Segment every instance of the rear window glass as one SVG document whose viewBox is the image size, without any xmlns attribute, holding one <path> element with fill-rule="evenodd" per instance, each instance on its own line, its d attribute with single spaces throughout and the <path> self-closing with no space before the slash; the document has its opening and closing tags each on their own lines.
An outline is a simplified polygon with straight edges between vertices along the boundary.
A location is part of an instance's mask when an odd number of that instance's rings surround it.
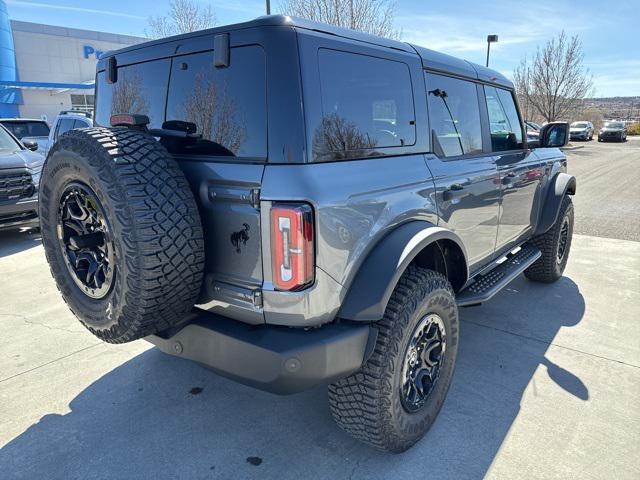
<svg viewBox="0 0 640 480">
<path fill-rule="evenodd" d="M 171 153 L 242 157 L 266 159 L 267 149 L 266 66 L 263 48 L 256 46 L 231 48 L 229 68 L 216 68 L 214 64 L 213 51 L 177 57 L 173 59 L 171 70 L 171 82 L 168 96 L 165 128 L 193 130 L 200 137 L 191 141 L 162 139 Z"/>
<path fill-rule="evenodd" d="M 378 149 L 407 146 L 415 144 L 415 116 L 411 80 L 408 66 L 404 63 L 363 55 L 324 49 L 319 49 L 320 80 L 322 104 L 322 121 L 313 133 L 313 144 L 314 158 L 321 161 L 326 160 L 354 158 L 381 154 Z"/>
<path fill-rule="evenodd" d="M 448 157 L 482 153 L 482 137 L 479 106 L 476 85 L 471 82 L 441 75 L 427 74 L 428 101 L 430 124 L 436 144 L 433 148 L 437 154 Z"/>
<path fill-rule="evenodd" d="M 19 139 L 26 137 L 42 136 L 43 137 L 49 135 L 49 126 L 44 122 L 35 121 L 33 122 L 2 122 L 5 127 L 15 136 Z"/>
<path fill-rule="evenodd" d="M 96 116 L 96 125 L 109 126 L 111 115 L 124 113 L 146 115 L 150 118 L 149 128 L 161 128 L 164 118 L 165 102 L 169 71 L 170 60 L 164 59 L 120 67 L 117 70 L 117 81 L 113 84 L 106 83 L 106 72 L 99 72 L 98 77 Z"/>
</svg>

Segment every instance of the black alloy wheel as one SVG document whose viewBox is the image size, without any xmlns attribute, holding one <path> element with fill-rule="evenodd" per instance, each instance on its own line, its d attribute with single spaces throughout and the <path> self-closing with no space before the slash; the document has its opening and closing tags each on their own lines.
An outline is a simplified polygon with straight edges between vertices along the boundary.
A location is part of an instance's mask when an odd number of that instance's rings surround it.
<svg viewBox="0 0 640 480">
<path fill-rule="evenodd" d="M 416 412 L 424 406 L 428 397 L 433 390 L 439 377 L 441 364 L 446 348 L 446 339 L 444 323 L 440 316 L 431 312 L 420 321 L 413 333 L 405 354 L 402 373 L 401 400 L 403 406 L 407 412 L 412 413 Z"/>
<path fill-rule="evenodd" d="M 57 231 L 58 237 L 64 260 L 71 277 L 80 290 L 87 296 L 94 299 L 104 298 L 109 292 L 114 282 L 115 274 L 115 251 L 110 229 L 102 206 L 93 190 L 86 184 L 79 182 L 72 182 L 66 186 L 59 201 Z"/>
<path fill-rule="evenodd" d="M 558 244 L 556 258 L 557 263 L 561 264 L 564 258 L 567 247 L 569 236 L 569 220 L 568 216 L 564 216 L 559 235 Z"/>
</svg>

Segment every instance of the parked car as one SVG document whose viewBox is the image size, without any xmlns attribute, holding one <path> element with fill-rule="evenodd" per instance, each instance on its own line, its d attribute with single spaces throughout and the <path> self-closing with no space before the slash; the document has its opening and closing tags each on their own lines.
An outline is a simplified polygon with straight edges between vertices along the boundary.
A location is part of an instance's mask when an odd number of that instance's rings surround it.
<svg viewBox="0 0 640 480">
<path fill-rule="evenodd" d="M 115 344 L 145 338 L 169 354 L 199 362 L 230 378 L 278 394 L 294 393 L 328 382 L 332 416 L 345 431 L 381 450 L 404 451 L 425 435 L 442 406 L 453 375 L 459 340 L 458 307 L 483 304 L 522 272 L 531 280 L 548 283 L 560 279 L 567 263 L 573 230 L 575 178 L 567 174 L 567 159 L 560 149 L 569 139 L 568 123 L 550 123 L 541 128 L 538 141 L 527 141 L 512 82 L 498 72 L 421 47 L 319 23 L 282 16 L 265 16 L 250 22 L 157 40 L 101 56 L 97 66 L 96 128 L 67 131 L 50 150 L 43 173 L 40 209 L 44 250 L 60 292 L 79 319 L 98 338 Z"/>
<path fill-rule="evenodd" d="M 93 127 L 93 121 L 90 113 L 86 112 L 70 110 L 72 111 L 62 111 L 56 116 L 47 141 L 39 150 L 45 156 L 47 155 L 50 148 L 55 142 L 59 136 L 72 129 Z"/>
<path fill-rule="evenodd" d="M 38 199 L 38 186 L 44 161 L 43 156 L 33 152 L 24 147 L 19 140 L 10 133 L 6 127 L 0 125 L 0 229 L 23 227 L 34 227 L 38 225 L 37 205 Z"/>
<path fill-rule="evenodd" d="M 606 121 L 603 126 L 600 130 L 598 136 L 598 141 L 602 141 L 615 140 L 622 142 L 626 141 L 627 135 L 627 129 L 625 123 L 620 121 Z"/>
<path fill-rule="evenodd" d="M 16 118 L 2 118 L 0 121 L 1 124 L 28 148 L 33 151 L 38 150 L 42 153 L 43 149 L 47 146 L 50 130 L 49 126 L 45 121 L 36 119 Z"/>
<path fill-rule="evenodd" d="M 539 133 L 541 129 L 541 126 L 537 123 L 525 120 L 526 133 L 528 140 L 532 141 L 536 141 L 539 140 Z"/>
<path fill-rule="evenodd" d="M 587 121 L 577 121 L 570 124 L 570 140 L 583 140 L 585 141 L 593 139 L 594 128 L 592 123 Z"/>
</svg>

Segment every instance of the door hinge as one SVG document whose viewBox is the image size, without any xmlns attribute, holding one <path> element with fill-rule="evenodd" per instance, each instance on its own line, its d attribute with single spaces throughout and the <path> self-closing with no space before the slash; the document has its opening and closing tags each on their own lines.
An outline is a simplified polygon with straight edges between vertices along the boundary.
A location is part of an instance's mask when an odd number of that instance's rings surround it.
<svg viewBox="0 0 640 480">
<path fill-rule="evenodd" d="M 260 290 L 254 290 L 252 293 L 253 299 L 253 303 L 254 307 L 259 308 L 263 307 L 263 302 L 262 291 Z"/>
<path fill-rule="evenodd" d="M 260 190 L 258 189 L 252 189 L 250 192 L 249 199 L 250 203 L 255 209 L 259 210 L 260 208 Z"/>
</svg>

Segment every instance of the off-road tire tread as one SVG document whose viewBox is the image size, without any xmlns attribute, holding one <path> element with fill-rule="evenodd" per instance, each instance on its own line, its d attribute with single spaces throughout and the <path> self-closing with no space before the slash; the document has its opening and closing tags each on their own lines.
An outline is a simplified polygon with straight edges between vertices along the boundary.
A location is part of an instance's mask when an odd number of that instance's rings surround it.
<svg viewBox="0 0 640 480">
<path fill-rule="evenodd" d="M 74 311 L 84 326 L 100 339 L 112 343 L 125 343 L 173 327 L 180 323 L 192 308 L 200 291 L 204 268 L 204 239 L 198 208 L 185 176 L 177 163 L 160 143 L 147 134 L 124 128 L 94 128 L 68 131 L 56 143 L 49 154 L 48 160 L 60 150 L 71 151 L 80 156 L 96 171 L 123 229 L 121 239 L 128 273 L 123 290 L 123 316 L 108 329 L 99 329 L 87 323 L 82 311 Z M 73 311 L 74 307 L 69 301 L 71 295 L 77 294 L 64 278 L 60 266 L 52 261 L 57 240 L 45 237 L 50 230 L 48 208 L 58 208 L 57 199 L 47 199 L 46 177 L 50 174 L 47 162 L 43 170 L 44 188 L 40 195 L 47 200 L 40 203 L 44 248 L 53 275 L 65 301 Z"/>
<path fill-rule="evenodd" d="M 400 436 L 391 428 L 391 401 L 394 371 L 391 356 L 402 355 L 400 351 L 404 330 L 408 328 L 414 311 L 427 294 L 439 289 L 447 290 L 454 300 L 454 293 L 450 283 L 443 275 L 434 271 L 410 265 L 400 279 L 387 305 L 383 319 L 373 324 L 378 331 L 377 342 L 373 352 L 360 371 L 329 385 L 329 404 L 332 415 L 339 427 L 357 439 L 382 451 L 401 452 L 411 447 L 419 438 L 409 440 Z"/>
<path fill-rule="evenodd" d="M 542 254 L 540 258 L 525 270 L 524 274 L 529 279 L 533 281 L 545 283 L 551 283 L 555 281 L 559 278 L 556 261 L 556 251 L 562 223 L 567 211 L 573 210 L 573 204 L 570 196 L 565 195 L 562 201 L 556 222 L 548 231 L 540 235 L 533 237 L 530 242 L 540 250 Z M 565 255 L 568 257 L 572 240 L 570 235 L 568 239 L 567 250 Z M 562 271 L 559 272 L 561 277 Z"/>
</svg>

